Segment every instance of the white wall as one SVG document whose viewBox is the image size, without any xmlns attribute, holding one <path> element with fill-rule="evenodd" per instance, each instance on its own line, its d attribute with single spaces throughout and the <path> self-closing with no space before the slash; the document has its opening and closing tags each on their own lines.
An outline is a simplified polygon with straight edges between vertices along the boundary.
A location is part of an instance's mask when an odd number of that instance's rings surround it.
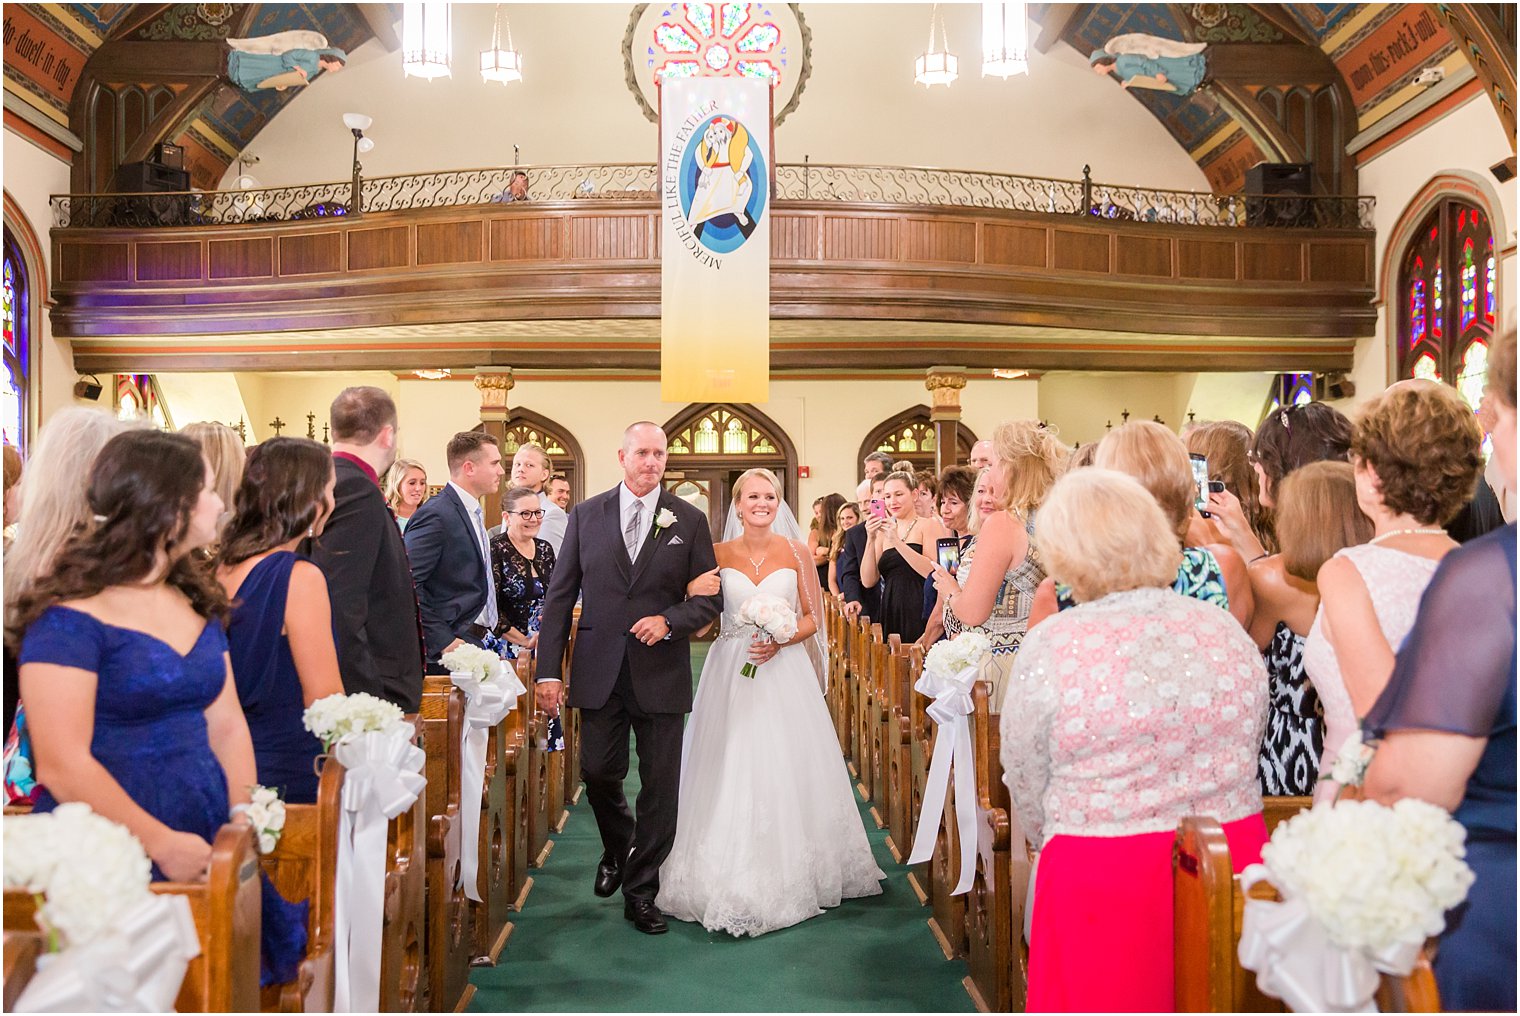
<svg viewBox="0 0 1520 1016">
<path fill-rule="evenodd" d="M 1369 162 L 1360 169 L 1360 193 L 1376 197 L 1375 223 L 1377 232 L 1375 264 L 1381 273 L 1392 231 L 1417 193 L 1434 177 L 1443 173 L 1464 172 L 1499 196 L 1502 222 L 1496 223 L 1495 247 L 1500 253 L 1498 267 L 1501 283 L 1498 313 L 1500 327 L 1514 328 L 1516 317 L 1516 265 L 1515 256 L 1517 213 L 1516 183 L 1497 184 L 1486 168 L 1512 155 L 1510 143 L 1488 96 L 1480 92 L 1454 111 Z M 1380 393 L 1391 379 L 1390 338 L 1397 326 L 1398 302 L 1392 298 L 1380 308 L 1376 337 L 1358 341 L 1352 375 L 1358 389 L 1353 405 Z M 1379 277 L 1379 292 L 1389 289 L 1389 280 Z M 1397 262 L 1390 267 L 1397 273 Z"/>
<path fill-rule="evenodd" d="M 1031 74 L 1006 80 L 979 77 L 979 5 L 943 5 L 951 49 L 960 56 L 963 75 L 953 86 L 928 90 L 912 83 L 912 65 L 927 41 L 930 5 L 808 3 L 802 10 L 813 37 L 813 70 L 798 107 L 775 134 L 780 160 L 962 168 L 1076 179 L 1087 162 L 1098 181 L 1208 190 L 1204 175 L 1158 121 L 1118 86 L 1089 72 L 1085 59 L 1062 43 L 1049 54 L 1031 53 Z M 526 81 L 506 86 L 484 83 L 475 69 L 477 53 L 488 46 L 494 7 L 489 4 L 454 4 L 454 77 L 427 81 L 403 77 L 399 56 L 372 42 L 355 51 L 347 69 L 299 94 L 248 146 L 263 161 L 250 170 L 266 187 L 349 178 L 352 141 L 340 121 L 344 111 L 373 115 L 376 149 L 362 160 L 367 176 L 511 165 L 517 142 L 523 163 L 654 162 L 657 126 L 646 120 L 623 80 L 622 41 L 631 9 L 626 5 L 513 4 L 508 8 L 514 41 L 524 55 Z"/>
<path fill-rule="evenodd" d="M 69 189 L 69 166 L 13 131 L 6 129 L 3 134 L 4 190 L 19 207 L 39 241 L 48 278 L 52 277 L 49 232 L 52 222 L 49 198 L 53 193 L 67 193 Z M 71 388 L 77 379 L 67 341 L 53 338 L 51 327 L 44 309 L 34 348 L 32 391 L 37 402 L 35 424 L 40 425 L 53 411 L 76 403 Z M 40 280 L 33 280 L 33 300 L 42 300 L 46 295 Z M 109 408 L 109 384 L 100 404 Z"/>
</svg>

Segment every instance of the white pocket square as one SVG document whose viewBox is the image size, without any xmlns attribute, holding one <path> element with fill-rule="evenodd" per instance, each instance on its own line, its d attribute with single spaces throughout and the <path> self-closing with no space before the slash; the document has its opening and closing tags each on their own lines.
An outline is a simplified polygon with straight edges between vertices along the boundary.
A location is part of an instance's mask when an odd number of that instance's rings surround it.
<svg viewBox="0 0 1520 1016">
<path fill-rule="evenodd" d="M 668 545 L 671 546 L 682 545 L 684 542 L 679 535 L 673 535 Z"/>
</svg>

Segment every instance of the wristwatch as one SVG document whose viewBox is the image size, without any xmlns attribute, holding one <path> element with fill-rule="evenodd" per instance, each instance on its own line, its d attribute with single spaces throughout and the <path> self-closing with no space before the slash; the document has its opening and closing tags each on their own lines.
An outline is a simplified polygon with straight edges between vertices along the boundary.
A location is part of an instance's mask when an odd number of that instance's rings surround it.
<svg viewBox="0 0 1520 1016">
<path fill-rule="evenodd" d="M 673 627 L 669 619 L 666 615 L 660 614 L 662 615 L 656 615 L 667 625 L 667 634 L 663 637 L 662 641 L 667 641 L 671 639 L 673 634 Z"/>
</svg>

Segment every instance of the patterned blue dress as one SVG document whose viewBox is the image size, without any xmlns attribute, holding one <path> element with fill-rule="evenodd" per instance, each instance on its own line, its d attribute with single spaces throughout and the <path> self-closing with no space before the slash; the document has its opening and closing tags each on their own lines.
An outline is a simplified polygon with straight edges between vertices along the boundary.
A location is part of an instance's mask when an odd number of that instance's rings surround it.
<svg viewBox="0 0 1520 1016">
<path fill-rule="evenodd" d="M 205 712 L 225 686 L 227 642 L 219 624 L 208 622 L 191 650 L 183 656 L 159 638 L 140 631 L 113 626 L 72 608 L 53 605 L 27 629 L 22 642 L 19 664 L 40 663 L 80 669 L 98 675 L 91 753 L 140 807 L 175 831 L 195 833 L 211 843 L 229 815 L 228 780 L 210 745 Z M 261 984 L 291 981 L 305 952 L 307 904 L 290 904 L 264 879 Z M 50 812 L 58 803 L 45 788 L 38 788 L 35 812 Z M 152 878 L 165 879 L 155 863 Z"/>
</svg>

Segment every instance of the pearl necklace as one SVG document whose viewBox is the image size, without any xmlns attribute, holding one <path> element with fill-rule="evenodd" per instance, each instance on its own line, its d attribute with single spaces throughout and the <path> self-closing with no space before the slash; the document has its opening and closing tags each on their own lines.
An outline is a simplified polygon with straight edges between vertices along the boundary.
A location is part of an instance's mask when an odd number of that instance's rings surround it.
<svg viewBox="0 0 1520 1016">
<path fill-rule="evenodd" d="M 1394 537 L 1405 535 L 1447 535 L 1446 530 L 1439 528 L 1408 528 L 1387 532 L 1368 541 L 1369 545 L 1377 544 Z"/>
</svg>

